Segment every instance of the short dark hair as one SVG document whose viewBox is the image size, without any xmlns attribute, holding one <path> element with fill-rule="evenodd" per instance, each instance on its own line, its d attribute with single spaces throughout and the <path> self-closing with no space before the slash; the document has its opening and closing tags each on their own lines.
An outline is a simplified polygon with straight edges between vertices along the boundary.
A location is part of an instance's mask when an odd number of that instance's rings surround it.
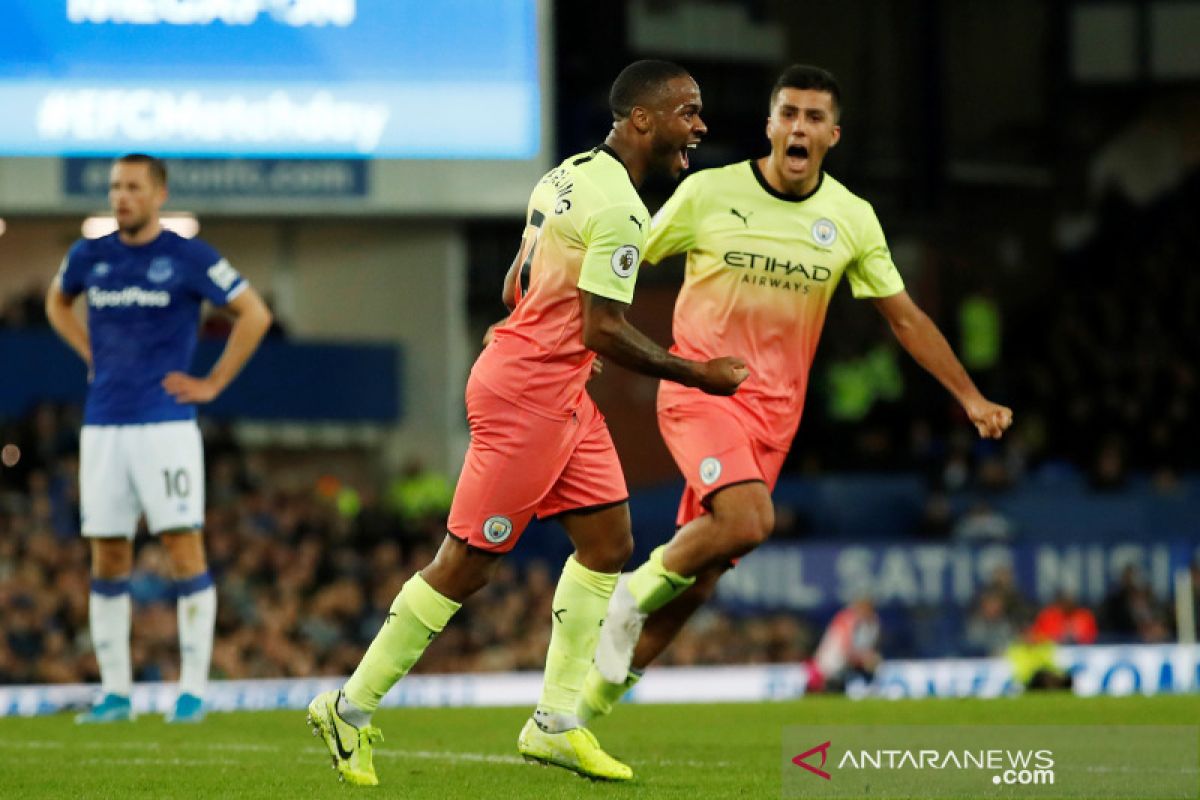
<svg viewBox="0 0 1200 800">
<path fill-rule="evenodd" d="M 775 82 L 770 98 L 770 106 L 773 108 L 781 90 L 788 88 L 823 91 L 831 95 L 835 114 L 840 113 L 841 105 L 841 94 L 839 84 L 832 73 L 822 68 L 810 65 L 794 64 L 783 71 Z"/>
<path fill-rule="evenodd" d="M 167 183 L 168 174 L 166 165 L 164 161 L 156 157 L 142 153 L 131 153 L 118 157 L 115 161 L 116 163 L 135 164 L 143 164 L 147 166 L 153 178 L 161 185 L 165 187 Z"/>
<path fill-rule="evenodd" d="M 622 70 L 612 85 L 609 97 L 609 105 L 615 120 L 622 120 L 629 116 L 634 106 L 647 104 L 666 82 L 674 78 L 690 75 L 685 69 L 677 64 L 661 60 L 640 60 L 629 65 Z"/>
</svg>

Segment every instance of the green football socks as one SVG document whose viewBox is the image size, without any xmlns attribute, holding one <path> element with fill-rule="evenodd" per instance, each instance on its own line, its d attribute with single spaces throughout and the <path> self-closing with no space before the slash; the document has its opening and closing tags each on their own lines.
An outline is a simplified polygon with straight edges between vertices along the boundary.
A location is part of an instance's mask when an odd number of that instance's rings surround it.
<svg viewBox="0 0 1200 800">
<path fill-rule="evenodd" d="M 682 594 L 695 583 L 696 577 L 685 577 L 666 569 L 663 563 L 663 555 L 667 545 L 662 545 L 654 550 L 647 561 L 632 573 L 628 582 L 628 587 L 636 602 L 639 611 L 644 614 L 648 614 L 664 606 Z"/>
<path fill-rule="evenodd" d="M 625 681 L 621 683 L 613 683 L 604 679 L 597 669 L 592 668 L 586 677 L 577 713 L 580 719 L 585 723 L 597 717 L 610 714 L 617 702 L 642 678 L 643 672 L 631 668 Z"/>
<path fill-rule="evenodd" d="M 584 680 L 590 667 L 610 598 L 615 588 L 618 575 L 593 571 L 583 566 L 572 555 L 565 564 L 552 603 L 552 633 L 547 655 L 542 693 L 537 709 L 542 712 L 574 715 Z"/>
<path fill-rule="evenodd" d="M 393 602 L 386 620 L 344 688 L 344 694 L 354 706 L 369 714 L 375 711 L 384 696 L 394 684 L 406 675 L 431 642 L 462 605 L 436 592 L 418 572 L 407 581 Z"/>
</svg>

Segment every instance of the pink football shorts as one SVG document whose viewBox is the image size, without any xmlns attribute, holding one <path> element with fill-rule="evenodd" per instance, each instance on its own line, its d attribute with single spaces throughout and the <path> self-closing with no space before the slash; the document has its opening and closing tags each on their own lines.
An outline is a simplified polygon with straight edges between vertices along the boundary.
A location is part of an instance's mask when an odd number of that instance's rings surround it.
<svg viewBox="0 0 1200 800">
<path fill-rule="evenodd" d="M 533 516 L 547 518 L 563 513 L 620 504 L 629 498 L 619 459 L 603 416 L 586 392 L 581 406 L 557 419 L 505 400 L 473 377 L 468 382 L 466 397 L 471 440 L 449 515 L 448 531 L 456 537 L 479 549 L 497 553 L 510 552 Z"/>
<path fill-rule="evenodd" d="M 773 491 L 788 451 L 754 438 L 741 423 L 738 407 L 726 398 L 699 395 L 658 410 L 659 427 L 664 440 L 686 481 L 686 485 L 677 516 L 676 526 L 681 526 L 708 512 L 712 494 L 731 485 L 753 481 L 764 481 L 769 491 Z"/>
</svg>

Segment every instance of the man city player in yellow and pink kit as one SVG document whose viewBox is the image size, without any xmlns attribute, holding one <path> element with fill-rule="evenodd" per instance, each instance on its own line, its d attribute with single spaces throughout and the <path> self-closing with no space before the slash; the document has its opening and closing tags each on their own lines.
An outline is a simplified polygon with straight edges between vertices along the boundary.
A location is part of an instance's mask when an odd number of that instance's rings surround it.
<svg viewBox="0 0 1200 800">
<path fill-rule="evenodd" d="M 661 383 L 658 399 L 659 425 L 665 441 L 686 480 L 674 537 L 617 585 L 578 712 L 583 720 L 608 712 L 710 594 L 731 563 L 765 541 L 775 525 L 771 493 L 800 420 L 812 362 L 833 291 L 844 275 L 855 297 L 872 300 L 906 350 L 956 397 L 982 437 L 998 438 L 1011 423 L 1011 411 L 982 397 L 934 324 L 908 297 L 872 207 L 822 170 L 823 158 L 839 139 L 839 89 L 832 75 L 822 69 L 797 65 L 783 72 L 772 91 L 767 129 L 772 151 L 764 157 L 698 173 L 685 180 L 654 218 L 644 259 L 652 264 L 673 253 L 687 253 L 686 279 L 675 306 L 672 353 L 700 360 L 715 352 L 735 352 L 748 363 L 749 377 L 734 397 L 709 397 L 684 386 Z"/>
<path fill-rule="evenodd" d="M 599 780 L 629 780 L 632 769 L 605 753 L 574 713 L 618 574 L 632 549 L 626 487 L 605 421 L 584 388 L 597 353 L 628 368 L 715 394 L 731 395 L 747 375 L 743 362 L 727 356 L 697 361 L 670 354 L 624 320 L 644 250 L 650 217 L 635 189 L 649 173 L 677 176 L 688 166 L 688 151 L 704 133 L 699 88 L 684 69 L 664 61 L 641 61 L 628 66 L 614 82 L 610 97 L 614 128 L 603 145 L 568 159 L 544 176 L 530 197 L 522 245 L 505 279 L 504 300 L 513 313 L 498 326 L 470 374 L 466 395 L 471 441 L 449 516 L 448 534 L 434 561 L 407 582 L 392 605 L 387 620 L 343 690 L 321 693 L 309 706 L 309 721 L 328 747 L 341 778 L 355 785 L 377 785 L 371 751 L 381 735 L 370 719 L 386 692 L 406 674 L 466 599 L 486 584 L 501 555 L 511 550 L 533 516 L 558 518 L 575 546 L 554 593 L 552 629 L 541 699 L 518 737 L 518 751 L 527 759 L 562 767 Z"/>
</svg>

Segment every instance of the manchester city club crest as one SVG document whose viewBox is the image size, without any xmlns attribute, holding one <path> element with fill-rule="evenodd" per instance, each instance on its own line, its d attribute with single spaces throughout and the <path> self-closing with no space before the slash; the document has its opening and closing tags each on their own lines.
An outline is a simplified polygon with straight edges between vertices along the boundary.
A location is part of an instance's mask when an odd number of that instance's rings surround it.
<svg viewBox="0 0 1200 800">
<path fill-rule="evenodd" d="M 483 528 L 483 536 L 490 542 L 494 544 L 500 544 L 507 540 L 512 533 L 513 527 L 511 522 L 507 517 L 501 516 L 493 516 L 484 521 Z"/>
<path fill-rule="evenodd" d="M 706 485 L 711 485 L 719 479 L 722 471 L 722 465 L 719 459 L 715 457 L 707 457 L 701 462 L 699 472 L 702 482 Z"/>
<path fill-rule="evenodd" d="M 820 245 L 827 247 L 831 245 L 836 241 L 838 233 L 836 226 L 832 221 L 826 218 L 822 218 L 814 222 L 811 231 L 814 241 Z"/>
<path fill-rule="evenodd" d="M 154 283 L 164 283 L 170 280 L 173 275 L 173 266 L 170 258 L 164 257 L 157 257 L 152 260 L 147 271 L 147 279 Z"/>
</svg>

